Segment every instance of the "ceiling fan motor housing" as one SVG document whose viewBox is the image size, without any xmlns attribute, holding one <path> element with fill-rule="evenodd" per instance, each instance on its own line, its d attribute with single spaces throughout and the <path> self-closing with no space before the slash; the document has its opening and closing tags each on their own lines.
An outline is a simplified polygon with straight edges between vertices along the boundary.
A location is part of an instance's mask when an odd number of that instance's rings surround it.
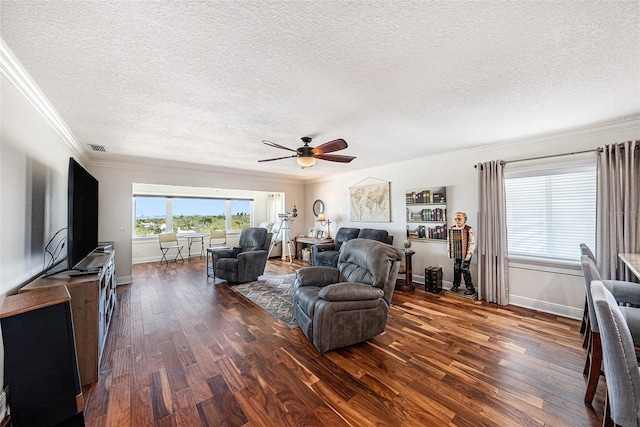
<svg viewBox="0 0 640 427">
<path fill-rule="evenodd" d="M 302 157 L 311 157 L 314 155 L 312 151 L 314 149 L 313 148 L 306 145 L 302 147 L 301 147 L 296 150 L 297 151 L 299 156 Z"/>
</svg>

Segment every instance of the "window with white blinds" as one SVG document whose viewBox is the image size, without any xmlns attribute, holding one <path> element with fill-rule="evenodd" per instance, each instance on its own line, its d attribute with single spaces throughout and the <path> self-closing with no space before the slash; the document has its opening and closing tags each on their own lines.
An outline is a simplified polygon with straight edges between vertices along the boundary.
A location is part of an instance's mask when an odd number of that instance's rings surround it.
<svg viewBox="0 0 640 427">
<path fill-rule="evenodd" d="M 580 243 L 586 243 L 590 248 L 595 248 L 596 192 L 596 172 L 595 165 L 510 173 L 505 172 L 508 248 L 509 256 L 558 260 L 580 261 Z"/>
</svg>

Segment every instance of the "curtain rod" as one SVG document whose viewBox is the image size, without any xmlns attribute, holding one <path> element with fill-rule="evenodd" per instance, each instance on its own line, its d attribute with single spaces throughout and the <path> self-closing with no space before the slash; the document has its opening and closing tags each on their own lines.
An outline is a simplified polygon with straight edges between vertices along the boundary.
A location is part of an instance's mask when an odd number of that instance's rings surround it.
<svg viewBox="0 0 640 427">
<path fill-rule="evenodd" d="M 507 161 L 501 160 L 500 164 L 504 166 L 508 163 L 513 163 L 525 161 L 537 160 L 550 158 L 566 156 L 594 152 L 598 152 L 603 150 L 601 148 L 592 149 L 588 150 L 574 152 L 558 154 L 543 156 L 529 158 L 519 159 Z M 477 169 L 477 164 L 473 166 Z"/>
</svg>

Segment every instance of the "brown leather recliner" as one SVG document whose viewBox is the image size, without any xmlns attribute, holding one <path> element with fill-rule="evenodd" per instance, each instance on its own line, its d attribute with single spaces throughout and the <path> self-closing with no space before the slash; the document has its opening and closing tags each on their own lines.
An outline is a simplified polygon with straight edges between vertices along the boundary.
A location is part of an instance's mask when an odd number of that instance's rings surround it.
<svg viewBox="0 0 640 427">
<path fill-rule="evenodd" d="M 319 266 L 303 267 L 297 271 L 293 294 L 295 317 L 305 335 L 321 353 L 337 348 L 348 346 L 367 340 L 384 331 L 385 328 L 402 253 L 399 249 L 377 241 L 364 239 L 353 239 L 342 244 L 337 268 Z"/>
</svg>

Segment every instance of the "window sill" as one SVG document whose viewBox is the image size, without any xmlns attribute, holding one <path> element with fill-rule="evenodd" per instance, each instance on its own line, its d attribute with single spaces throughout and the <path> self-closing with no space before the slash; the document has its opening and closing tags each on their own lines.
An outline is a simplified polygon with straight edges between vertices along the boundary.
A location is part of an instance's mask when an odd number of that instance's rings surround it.
<svg viewBox="0 0 640 427">
<path fill-rule="evenodd" d="M 509 257 L 508 264 L 509 268 L 514 268 L 562 274 L 578 276 L 582 276 L 581 264 L 577 261 L 562 260 L 539 258 L 515 257 Z"/>
</svg>

